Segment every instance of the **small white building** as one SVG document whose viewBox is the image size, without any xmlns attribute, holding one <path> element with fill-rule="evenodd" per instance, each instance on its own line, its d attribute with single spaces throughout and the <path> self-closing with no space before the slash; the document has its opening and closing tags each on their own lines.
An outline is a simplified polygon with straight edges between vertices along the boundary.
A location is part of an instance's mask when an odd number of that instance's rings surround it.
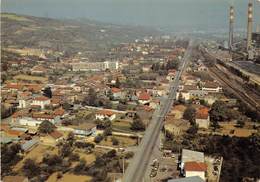
<svg viewBox="0 0 260 182">
<path fill-rule="evenodd" d="M 198 176 L 204 180 L 205 182 L 205 174 L 207 170 L 207 166 L 205 162 L 186 162 L 184 165 L 184 176 L 187 177 Z"/>
<path fill-rule="evenodd" d="M 95 116 L 96 119 L 102 120 L 109 119 L 111 121 L 115 119 L 116 118 L 116 114 L 112 111 L 108 110 L 101 110 L 97 112 Z"/>
<path fill-rule="evenodd" d="M 47 104 L 48 106 L 51 102 L 51 99 L 47 97 L 43 96 L 39 96 L 39 97 L 34 98 L 32 102 L 32 105 L 36 105 L 41 107 L 41 109 L 44 109 Z"/>
<path fill-rule="evenodd" d="M 25 126 L 30 126 L 35 127 L 39 126 L 42 122 L 42 121 L 37 120 L 30 117 L 24 117 L 19 119 L 18 120 L 18 124 Z"/>
<path fill-rule="evenodd" d="M 199 128 L 206 128 L 206 129 L 208 128 L 210 124 L 209 109 L 205 107 L 203 107 L 199 109 L 196 112 L 196 116 L 195 121 Z"/>
<path fill-rule="evenodd" d="M 215 82 L 207 82 L 202 86 L 202 90 L 205 91 L 210 92 L 214 92 L 219 93 L 217 92 L 222 92 L 222 87 L 221 87 Z"/>
<path fill-rule="evenodd" d="M 205 164 L 205 160 L 204 153 L 202 152 L 195 151 L 184 149 L 182 149 L 181 163 L 180 164 L 181 174 L 186 177 L 197 176 L 201 177 L 204 181 L 205 179 L 205 174 L 207 169 L 207 165 Z"/>
</svg>

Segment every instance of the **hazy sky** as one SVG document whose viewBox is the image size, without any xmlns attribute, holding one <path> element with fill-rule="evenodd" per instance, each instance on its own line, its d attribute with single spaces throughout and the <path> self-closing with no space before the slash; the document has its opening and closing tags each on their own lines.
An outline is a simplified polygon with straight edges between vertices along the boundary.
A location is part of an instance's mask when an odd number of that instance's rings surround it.
<svg viewBox="0 0 260 182">
<path fill-rule="evenodd" d="M 141 25 L 150 26 L 158 28 L 166 28 L 172 30 L 181 30 L 185 31 L 193 29 L 202 30 L 210 30 L 218 28 L 228 29 L 228 18 L 227 20 L 229 4 L 233 3 L 236 9 L 236 27 L 245 28 L 246 24 L 247 4 L 248 0 L 167 0 L 2 0 L 2 12 L 13 12 L 21 14 L 58 18 L 85 18 L 119 24 Z M 255 25 L 260 23 L 260 3 L 255 1 L 254 5 Z"/>
</svg>

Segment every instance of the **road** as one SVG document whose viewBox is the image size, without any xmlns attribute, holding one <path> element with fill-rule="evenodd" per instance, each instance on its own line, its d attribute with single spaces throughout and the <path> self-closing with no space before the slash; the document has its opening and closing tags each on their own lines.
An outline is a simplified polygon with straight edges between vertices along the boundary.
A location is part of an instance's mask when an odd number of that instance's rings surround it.
<svg viewBox="0 0 260 182">
<path fill-rule="evenodd" d="M 128 167 L 123 177 L 123 182 L 140 182 L 144 180 L 144 176 L 153 152 L 156 148 L 155 146 L 158 141 L 159 134 L 163 126 L 164 119 L 167 114 L 170 110 L 176 97 L 177 90 L 179 85 L 180 79 L 183 72 L 186 69 L 187 63 L 190 57 L 192 49 L 192 40 L 190 40 L 189 45 L 186 51 L 178 71 L 176 73 L 175 79 L 170 83 L 170 87 L 169 92 L 168 99 L 165 99 L 161 106 L 156 109 L 153 115 L 152 119 L 138 148 L 138 149 Z"/>
</svg>

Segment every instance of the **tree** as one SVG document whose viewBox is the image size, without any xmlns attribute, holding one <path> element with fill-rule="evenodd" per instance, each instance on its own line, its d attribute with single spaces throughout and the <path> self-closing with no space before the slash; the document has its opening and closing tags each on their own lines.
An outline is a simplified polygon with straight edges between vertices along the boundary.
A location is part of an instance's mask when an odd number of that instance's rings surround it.
<svg viewBox="0 0 260 182">
<path fill-rule="evenodd" d="M 145 124 L 144 124 L 139 116 L 140 115 L 135 115 L 133 122 L 131 124 L 131 128 L 129 129 L 136 131 L 144 131 L 145 129 Z"/>
<path fill-rule="evenodd" d="M 240 116 L 237 121 L 237 126 L 241 128 L 243 128 L 244 127 L 246 118 L 242 116 Z"/>
<path fill-rule="evenodd" d="M 191 122 L 192 123 L 196 122 L 195 121 L 196 111 L 196 109 L 191 106 L 188 106 L 185 110 L 183 116 L 183 118 Z"/>
<path fill-rule="evenodd" d="M 115 145 L 119 145 L 119 140 L 117 138 L 113 137 L 110 139 L 112 140 L 112 144 Z"/>
<path fill-rule="evenodd" d="M 214 131 L 219 128 L 220 128 L 219 124 L 217 120 L 213 120 L 211 123 L 211 127 L 212 126 Z"/>
<path fill-rule="evenodd" d="M 39 127 L 38 130 L 40 133 L 52 133 L 54 131 L 55 127 L 55 125 L 50 122 L 46 120 L 42 122 Z"/>
<path fill-rule="evenodd" d="M 120 82 L 118 78 L 117 76 L 115 86 L 116 88 L 120 88 L 121 83 Z"/>
<path fill-rule="evenodd" d="M 103 139 L 103 136 L 100 134 L 98 134 L 94 139 L 95 144 L 96 143 L 100 143 Z"/>
<path fill-rule="evenodd" d="M 62 107 L 67 111 L 72 107 L 71 104 L 70 104 L 66 102 L 64 103 L 63 103 Z"/>
<path fill-rule="evenodd" d="M 184 104 L 185 103 L 185 99 L 180 91 L 178 98 L 179 103 Z"/>
<path fill-rule="evenodd" d="M 227 119 L 228 119 L 227 113 L 228 109 L 225 102 L 221 101 L 215 101 L 213 104 L 211 109 L 209 113 L 210 115 L 210 119 L 214 121 L 223 121 Z"/>
<path fill-rule="evenodd" d="M 70 132 L 67 137 L 67 139 L 66 139 L 68 143 L 72 146 L 74 143 L 76 139 L 75 140 L 75 136 L 73 132 Z"/>
<path fill-rule="evenodd" d="M 43 95 L 49 98 L 52 98 L 52 92 L 50 87 L 46 87 L 43 91 Z"/>
<path fill-rule="evenodd" d="M 81 159 L 79 163 L 75 166 L 74 171 L 75 174 L 78 174 L 82 172 L 86 169 L 86 161 L 83 159 Z"/>
<path fill-rule="evenodd" d="M 85 105 L 86 104 L 90 106 L 97 106 L 97 102 L 98 104 L 97 99 L 97 94 L 93 88 L 90 88 L 87 96 L 85 99 L 84 103 L 85 101 Z"/>
<path fill-rule="evenodd" d="M 62 158 L 67 157 L 70 155 L 71 155 L 73 149 L 71 145 L 68 143 L 66 143 L 62 145 L 59 151 L 59 153 Z"/>
<path fill-rule="evenodd" d="M 23 167 L 22 166 L 23 171 L 27 177 L 31 178 L 36 176 L 40 174 L 40 168 L 38 164 L 33 160 L 29 158 L 30 159 L 26 159 L 24 162 Z"/>
<path fill-rule="evenodd" d="M 112 127 L 110 126 L 108 127 L 106 127 L 103 133 L 104 136 L 107 136 L 112 135 Z"/>
<path fill-rule="evenodd" d="M 187 133 L 192 134 L 190 135 L 195 135 L 196 134 L 198 130 L 198 126 L 195 124 L 191 126 L 187 131 Z"/>
</svg>

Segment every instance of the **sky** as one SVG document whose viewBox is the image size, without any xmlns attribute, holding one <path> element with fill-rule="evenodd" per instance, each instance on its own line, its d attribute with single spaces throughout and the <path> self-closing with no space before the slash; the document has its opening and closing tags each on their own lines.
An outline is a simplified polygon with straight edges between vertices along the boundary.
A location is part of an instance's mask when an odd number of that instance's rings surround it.
<svg viewBox="0 0 260 182">
<path fill-rule="evenodd" d="M 247 6 L 248 0 L 2 0 L 2 12 L 11 12 L 21 14 L 52 18 L 67 19 L 85 18 L 98 21 L 117 24 L 136 25 L 148 26 L 156 28 L 166 29 L 172 31 L 188 31 L 192 30 L 211 31 L 228 30 L 228 10 L 231 3 L 235 6 L 235 16 L 236 20 L 235 24 L 236 28 L 246 28 L 247 20 Z M 254 3 L 254 28 L 258 23 L 260 26 L 260 3 L 255 0 Z"/>
</svg>

